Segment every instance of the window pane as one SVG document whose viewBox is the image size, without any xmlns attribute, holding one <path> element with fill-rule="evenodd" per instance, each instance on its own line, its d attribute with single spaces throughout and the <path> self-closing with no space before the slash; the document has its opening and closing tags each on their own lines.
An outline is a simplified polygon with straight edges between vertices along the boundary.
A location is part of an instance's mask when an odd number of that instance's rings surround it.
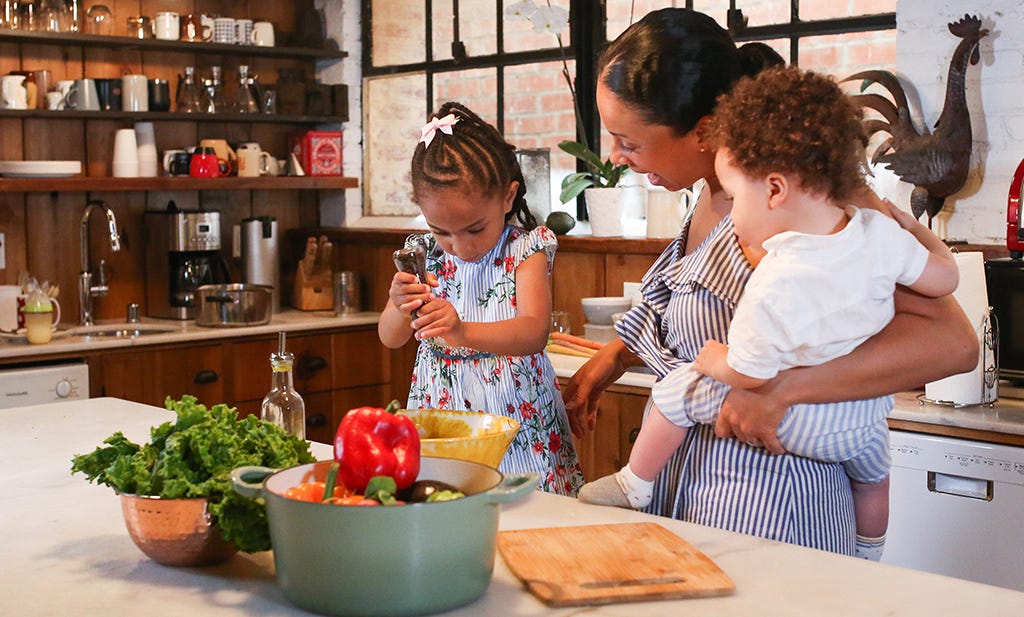
<svg viewBox="0 0 1024 617">
<path fill-rule="evenodd" d="M 555 209 L 559 209 L 558 195 L 562 178 L 569 173 L 575 172 L 575 159 L 556 147 L 560 141 L 575 139 L 575 120 L 571 95 L 562 73 L 562 65 L 559 61 L 537 64 L 513 66 L 506 69 L 505 100 L 505 136 L 508 141 L 521 149 L 546 148 L 550 150 L 551 188 L 550 204 Z M 575 66 L 571 61 L 568 66 L 569 73 L 574 76 Z"/>
<path fill-rule="evenodd" d="M 896 30 L 881 31 L 801 38 L 799 44 L 799 64 L 802 68 L 831 74 L 840 79 L 858 71 L 869 69 L 883 69 L 894 71 L 896 60 Z"/>
<path fill-rule="evenodd" d="M 468 58 L 494 54 L 497 50 L 496 29 L 496 0 L 459 0 L 459 38 L 464 45 Z M 452 45 L 454 37 L 453 4 L 452 0 L 434 0 L 432 12 L 433 24 L 432 32 L 433 42 L 433 60 L 448 60 L 453 58 Z"/>
<path fill-rule="evenodd" d="M 488 68 L 434 74 L 434 92 L 432 109 L 436 110 L 444 102 L 453 101 L 461 103 L 489 123 L 496 124 L 497 114 L 496 79 L 496 69 Z"/>
<path fill-rule="evenodd" d="M 365 187 L 364 200 L 369 215 L 396 215 L 414 216 L 420 212 L 412 202 L 408 170 L 410 161 L 425 120 L 424 103 L 426 99 L 426 83 L 424 74 L 403 75 L 364 79 L 365 113 L 364 137 L 367 160 L 363 166 Z"/>
<path fill-rule="evenodd" d="M 564 44 L 569 44 L 569 29 L 567 21 L 562 27 L 555 28 L 556 32 L 535 32 L 531 21 L 523 18 L 504 16 L 504 51 L 509 52 L 529 51 L 539 49 L 548 49 L 557 47 L 557 42 L 555 34 L 561 35 Z M 551 6 L 561 7 L 568 13 L 569 5 L 568 0 L 551 0 Z M 503 0 L 503 7 L 513 4 L 518 0 Z M 546 0 L 535 0 L 535 4 L 547 6 Z"/>
<path fill-rule="evenodd" d="M 896 12 L 896 0 L 803 0 L 799 6 L 799 15 L 802 20 L 813 20 Z"/>
<path fill-rule="evenodd" d="M 415 63 L 425 61 L 426 48 L 425 43 L 425 3 L 411 2 L 404 0 L 372 0 L 372 63 L 374 67 Z"/>
</svg>

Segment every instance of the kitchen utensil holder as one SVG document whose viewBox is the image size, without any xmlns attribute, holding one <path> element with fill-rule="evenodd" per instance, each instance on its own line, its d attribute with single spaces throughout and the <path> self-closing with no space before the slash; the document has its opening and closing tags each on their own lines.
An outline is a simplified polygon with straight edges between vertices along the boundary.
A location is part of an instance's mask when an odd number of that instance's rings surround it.
<svg viewBox="0 0 1024 617">
<path fill-rule="evenodd" d="M 307 276 L 301 264 L 296 267 L 295 283 L 293 287 L 292 304 L 296 309 L 312 311 L 319 310 L 332 310 L 334 305 L 333 281 L 331 270 L 319 271 Z"/>
</svg>

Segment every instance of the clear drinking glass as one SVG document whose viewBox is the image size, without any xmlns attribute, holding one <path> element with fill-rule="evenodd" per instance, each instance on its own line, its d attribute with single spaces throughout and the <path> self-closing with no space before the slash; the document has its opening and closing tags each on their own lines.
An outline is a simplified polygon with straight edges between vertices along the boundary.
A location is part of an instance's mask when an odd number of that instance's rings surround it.
<svg viewBox="0 0 1024 617">
<path fill-rule="evenodd" d="M 572 328 L 571 316 L 568 311 L 560 310 L 552 311 L 552 318 L 551 331 L 561 333 L 571 334 Z"/>
<path fill-rule="evenodd" d="M 104 5 L 97 4 L 91 6 L 87 11 L 83 25 L 83 29 L 84 33 L 97 35 L 110 36 L 114 33 L 112 13 L 109 8 Z"/>
</svg>

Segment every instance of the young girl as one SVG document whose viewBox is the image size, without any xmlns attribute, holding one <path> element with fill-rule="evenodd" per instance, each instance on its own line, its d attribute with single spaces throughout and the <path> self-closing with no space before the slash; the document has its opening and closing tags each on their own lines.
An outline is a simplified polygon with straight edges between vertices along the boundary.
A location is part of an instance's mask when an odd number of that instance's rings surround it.
<svg viewBox="0 0 1024 617">
<path fill-rule="evenodd" d="M 544 350 L 550 328 L 551 300 L 548 279 L 557 245 L 554 233 L 538 225 L 526 206 L 524 178 L 512 146 L 492 127 L 459 103 L 445 103 L 423 129 L 410 166 L 414 200 L 419 206 L 431 232 L 426 237 L 428 284 L 421 284 L 414 274 L 396 272 L 389 292 L 390 300 L 381 314 L 378 330 L 381 341 L 391 349 L 405 344 L 412 335 L 420 341 L 407 407 L 476 410 L 514 417 L 522 425 L 499 469 L 504 472 L 539 472 L 543 490 L 574 496 L 583 479 L 553 367 Z"/>
<path fill-rule="evenodd" d="M 847 353 L 883 328 L 894 315 L 893 294 L 897 282 L 933 298 L 954 291 L 959 275 L 950 250 L 914 218 L 891 206 L 895 222 L 880 212 L 847 206 L 849 198 L 863 183 L 859 152 L 863 139 L 858 110 L 831 79 L 793 68 L 774 68 L 742 81 L 720 101 L 704 139 L 717 150 L 714 169 L 724 191 L 732 197 L 731 215 L 737 237 L 761 259 L 745 288 L 728 331 L 729 346 L 709 339 L 693 364 L 698 371 L 736 388 L 754 389 L 787 368 L 820 364 Z M 819 413 L 812 407 L 806 412 L 786 414 L 777 436 L 788 451 L 812 458 L 843 463 L 852 485 L 860 555 L 879 558 L 888 519 L 888 431 L 884 415 Z M 675 397 L 681 396 L 670 374 L 651 391 L 655 405 L 641 429 L 625 469 L 584 487 L 581 500 L 612 505 L 643 507 L 649 501 L 654 478 L 683 441 L 690 425 L 715 422 L 715 415 L 676 413 Z"/>
</svg>

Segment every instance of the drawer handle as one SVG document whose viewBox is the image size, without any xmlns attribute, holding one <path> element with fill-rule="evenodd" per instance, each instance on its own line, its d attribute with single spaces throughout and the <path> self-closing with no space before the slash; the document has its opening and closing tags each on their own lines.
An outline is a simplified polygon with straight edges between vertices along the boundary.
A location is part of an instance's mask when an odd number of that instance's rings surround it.
<svg viewBox="0 0 1024 617">
<path fill-rule="evenodd" d="M 299 358 L 297 363 L 296 370 L 297 376 L 301 379 L 308 379 L 315 373 L 328 367 L 327 361 L 322 356 L 305 355 Z"/>
<path fill-rule="evenodd" d="M 318 427 L 327 425 L 327 417 L 323 414 L 314 414 L 307 417 L 307 426 L 314 427 Z"/>
<path fill-rule="evenodd" d="M 202 370 L 197 372 L 194 378 L 194 383 L 198 385 L 203 385 L 217 382 L 219 378 L 218 374 L 214 371 L 210 370 Z"/>
</svg>

